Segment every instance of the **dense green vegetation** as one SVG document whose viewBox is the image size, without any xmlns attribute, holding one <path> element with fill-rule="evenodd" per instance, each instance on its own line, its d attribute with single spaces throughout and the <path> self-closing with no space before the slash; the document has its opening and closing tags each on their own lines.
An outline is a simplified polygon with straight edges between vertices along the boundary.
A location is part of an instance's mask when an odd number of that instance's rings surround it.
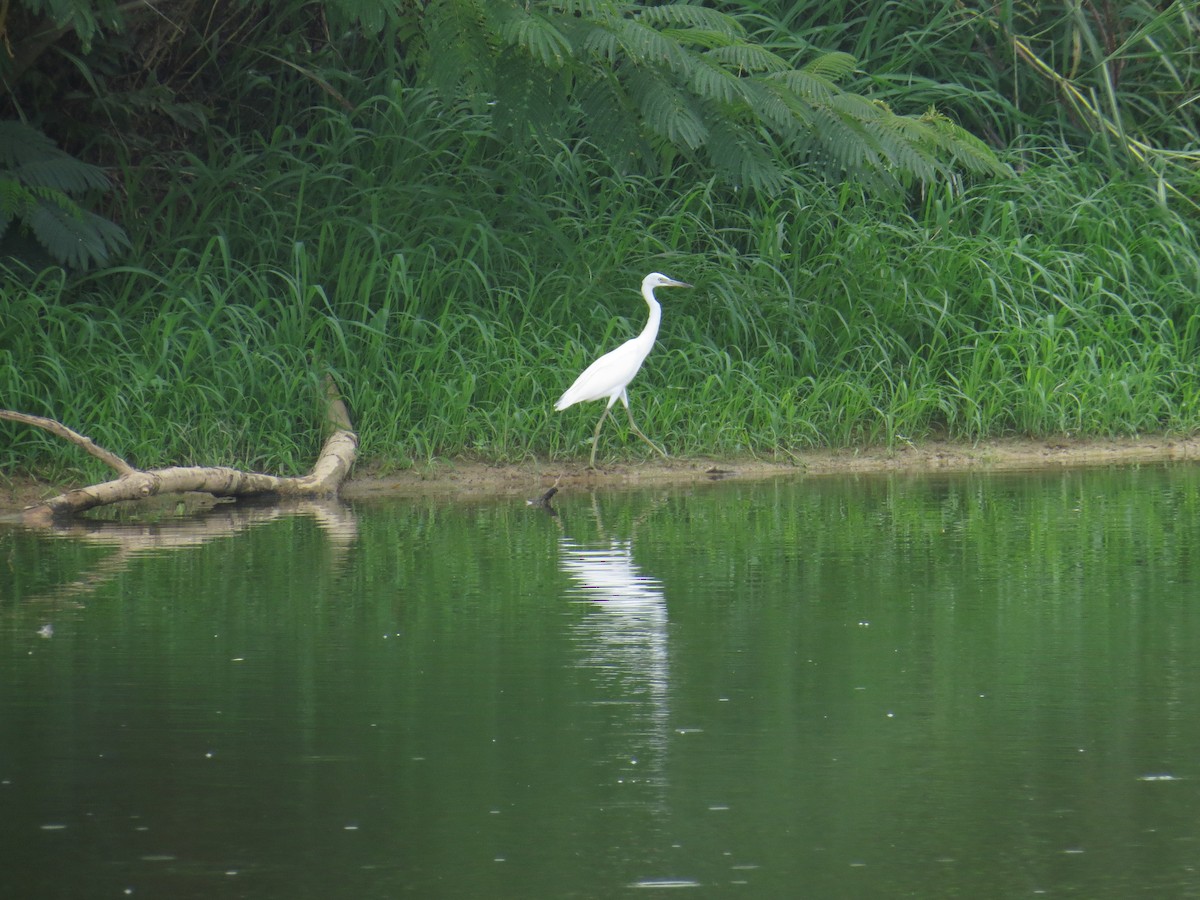
<svg viewBox="0 0 1200 900">
<path fill-rule="evenodd" d="M 285 471 L 307 468 L 321 437 L 315 430 L 319 377 L 331 369 L 349 400 L 367 458 L 399 466 L 439 456 L 576 458 L 586 452 L 598 404 L 554 414 L 550 404 L 591 358 L 641 329 L 645 313 L 636 284 L 651 269 L 693 282 L 697 290 L 666 295 L 660 342 L 630 391 L 641 425 L 673 454 L 785 454 L 803 447 L 917 440 L 935 434 L 971 440 L 1006 434 L 1114 434 L 1194 430 L 1200 422 L 1195 356 L 1200 346 L 1200 252 L 1196 244 L 1198 115 L 1195 8 L 1129 5 L 1125 20 L 1104 4 L 1051 11 L 1041 3 L 1024 19 L 989 20 L 952 3 L 931 19 L 927 4 L 864 5 L 827 2 L 743 13 L 748 34 L 782 55 L 789 47 L 855 55 L 863 67 L 848 89 L 911 113 L 933 103 L 992 144 L 1012 174 L 956 172 L 952 153 L 934 170 L 885 179 L 799 164 L 778 182 L 748 188 L 706 158 L 662 144 L 636 167 L 619 166 L 580 131 L 522 138 L 474 95 L 460 101 L 406 71 L 353 28 L 302 67 L 281 64 L 264 43 L 221 48 L 221 69 L 202 68 L 204 123 L 179 112 L 197 97 L 171 93 L 174 128 L 157 143 L 105 133 L 71 150 L 111 160 L 119 186 L 105 211 L 124 227 L 132 246 L 116 266 L 69 272 L 19 256 L 0 266 L 0 406 L 58 418 L 140 465 L 210 461 Z M 80 460 L 50 437 L 0 422 L 0 471 L 60 473 Z M 639 459 L 649 448 L 606 432 L 600 453 Z M 764 135 L 764 151 L 785 162 L 795 148 Z M 166 105 L 134 122 L 161 122 Z"/>
</svg>

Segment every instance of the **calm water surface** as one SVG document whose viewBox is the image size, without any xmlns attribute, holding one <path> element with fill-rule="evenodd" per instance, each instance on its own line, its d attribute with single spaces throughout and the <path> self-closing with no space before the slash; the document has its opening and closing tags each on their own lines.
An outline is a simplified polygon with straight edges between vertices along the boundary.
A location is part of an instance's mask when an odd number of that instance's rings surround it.
<svg viewBox="0 0 1200 900">
<path fill-rule="evenodd" d="M 1179 467 L 1026 475 L 804 480 L 631 493 L 560 493 L 555 517 L 508 500 L 223 512 L 197 524 L 49 534 L 0 529 L 0 896 L 7 898 L 601 898 L 667 895 L 762 898 L 979 897 L 1200 897 L 1200 469 Z"/>
</svg>

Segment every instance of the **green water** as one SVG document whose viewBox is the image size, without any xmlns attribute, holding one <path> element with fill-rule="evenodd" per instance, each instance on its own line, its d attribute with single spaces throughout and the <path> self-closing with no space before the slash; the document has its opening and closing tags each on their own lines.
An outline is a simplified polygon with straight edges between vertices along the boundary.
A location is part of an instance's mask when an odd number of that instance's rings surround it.
<svg viewBox="0 0 1200 900">
<path fill-rule="evenodd" d="M 602 898 L 653 895 L 765 898 L 1200 897 L 1200 469 L 1178 467 L 1070 473 L 712 484 L 685 490 L 558 496 L 558 517 L 507 500 L 220 512 L 200 524 L 58 534 L 0 530 L 0 896 L 7 898 Z"/>
</svg>

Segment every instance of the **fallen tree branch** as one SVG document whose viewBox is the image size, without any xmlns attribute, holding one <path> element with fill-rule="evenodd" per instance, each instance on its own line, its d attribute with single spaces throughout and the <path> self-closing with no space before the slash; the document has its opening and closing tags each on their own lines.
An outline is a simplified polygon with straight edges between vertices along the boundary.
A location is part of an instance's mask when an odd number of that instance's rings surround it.
<svg viewBox="0 0 1200 900">
<path fill-rule="evenodd" d="M 336 429 L 326 441 L 310 473 L 303 476 L 280 476 L 242 471 L 227 467 L 174 467 L 146 470 L 137 469 L 113 453 L 97 446 L 90 439 L 51 419 L 1 410 L 0 417 L 42 428 L 82 448 L 120 473 L 118 479 L 66 492 L 23 510 L 21 519 L 27 524 L 48 524 L 56 519 L 72 516 L 96 507 L 119 502 L 142 500 L 163 494 L 193 492 L 207 493 L 217 497 L 245 497 L 268 494 L 291 498 L 319 498 L 335 496 L 350 472 L 357 454 L 358 438 L 351 427 L 348 413 L 331 378 L 326 378 L 327 419 Z"/>
<path fill-rule="evenodd" d="M 41 428 L 78 446 L 122 475 L 134 474 L 137 470 L 115 454 L 98 446 L 89 438 L 52 419 L 0 409 L 0 418 Z"/>
</svg>

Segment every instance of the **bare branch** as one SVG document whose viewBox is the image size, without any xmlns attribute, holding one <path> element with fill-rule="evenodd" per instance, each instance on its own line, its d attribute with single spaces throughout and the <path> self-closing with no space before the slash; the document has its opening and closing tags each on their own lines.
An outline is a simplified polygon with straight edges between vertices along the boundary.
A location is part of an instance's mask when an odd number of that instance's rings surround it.
<svg viewBox="0 0 1200 900">
<path fill-rule="evenodd" d="M 97 445 L 89 438 L 52 419 L 0 409 L 0 418 L 38 427 L 80 447 L 94 457 L 100 460 L 123 476 L 136 473 L 138 470 L 113 453 Z"/>
</svg>

